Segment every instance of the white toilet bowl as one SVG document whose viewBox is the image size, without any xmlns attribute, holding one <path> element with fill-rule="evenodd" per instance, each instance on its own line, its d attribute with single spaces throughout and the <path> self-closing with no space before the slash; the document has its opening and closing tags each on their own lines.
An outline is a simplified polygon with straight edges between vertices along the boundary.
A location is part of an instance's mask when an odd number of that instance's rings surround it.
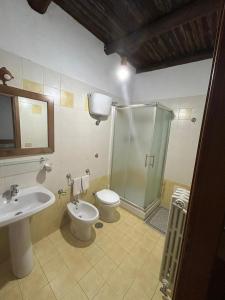
<svg viewBox="0 0 225 300">
<path fill-rule="evenodd" d="M 100 219 L 106 222 L 114 222 L 116 219 L 116 209 L 120 204 L 120 199 L 119 195 L 111 190 L 107 189 L 105 189 L 98 191 L 96 194 L 96 202 L 99 209 L 100 217 Z"/>
<path fill-rule="evenodd" d="M 71 232 L 76 238 L 82 241 L 87 241 L 91 239 L 91 235 L 92 225 L 96 223 L 99 218 L 99 213 L 97 208 L 93 205 L 89 203 L 82 200 L 79 200 L 78 204 L 68 203 L 67 206 L 68 211 L 71 221 L 70 226 Z"/>
</svg>

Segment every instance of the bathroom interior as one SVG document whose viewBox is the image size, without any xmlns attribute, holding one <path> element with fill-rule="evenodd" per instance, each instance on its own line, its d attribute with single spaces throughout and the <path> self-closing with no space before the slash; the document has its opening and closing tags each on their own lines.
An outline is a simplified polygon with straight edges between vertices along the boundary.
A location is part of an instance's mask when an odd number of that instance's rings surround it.
<svg viewBox="0 0 225 300">
<path fill-rule="evenodd" d="M 173 292 L 199 138 L 212 64 L 212 56 L 219 14 L 219 5 L 195 8 L 194 1 L 123 1 L 119 4 L 114 1 L 24 0 L 2 0 L 0 4 L 0 210 L 0 299 L 37 300 L 101 299 L 152 300 L 173 299 Z M 192 12 L 177 25 L 177 19 L 170 28 L 158 30 L 154 22 L 172 20 L 174 15 L 185 16 L 185 8 Z M 148 37 L 137 37 L 137 28 L 145 29 L 148 23 L 154 26 Z"/>
</svg>

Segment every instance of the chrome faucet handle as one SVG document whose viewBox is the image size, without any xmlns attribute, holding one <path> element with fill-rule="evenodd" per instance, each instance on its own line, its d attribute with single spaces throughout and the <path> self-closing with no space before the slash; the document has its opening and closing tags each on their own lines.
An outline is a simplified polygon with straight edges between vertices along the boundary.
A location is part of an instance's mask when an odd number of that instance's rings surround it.
<svg viewBox="0 0 225 300">
<path fill-rule="evenodd" d="M 11 197 L 14 196 L 19 193 L 19 187 L 18 189 L 19 185 L 17 184 L 14 184 L 10 185 L 10 191 Z"/>
<path fill-rule="evenodd" d="M 19 185 L 17 184 L 14 184 L 10 185 L 10 190 L 18 190 Z"/>
</svg>

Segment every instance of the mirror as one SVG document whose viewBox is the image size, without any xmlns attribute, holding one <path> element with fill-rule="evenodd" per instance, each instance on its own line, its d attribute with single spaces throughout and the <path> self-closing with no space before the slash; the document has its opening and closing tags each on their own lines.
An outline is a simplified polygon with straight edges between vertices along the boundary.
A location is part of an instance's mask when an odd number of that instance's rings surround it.
<svg viewBox="0 0 225 300">
<path fill-rule="evenodd" d="M 12 98 L 8 96 L 2 95 L 0 95 L 0 148 L 13 148 L 16 146 L 15 143 L 15 137 L 13 119 L 13 111 Z"/>
<path fill-rule="evenodd" d="M 18 97 L 19 107 L 20 135 L 21 133 L 21 148 L 43 148 L 48 147 L 48 139 L 47 106 L 47 102 L 40 101 L 21 97 Z"/>
<path fill-rule="evenodd" d="M 54 151 L 54 107 L 53 102 L 47 97 L 43 95 L 7 86 L 3 85 L 0 85 L 0 156 L 23 155 L 50 153 Z"/>
</svg>

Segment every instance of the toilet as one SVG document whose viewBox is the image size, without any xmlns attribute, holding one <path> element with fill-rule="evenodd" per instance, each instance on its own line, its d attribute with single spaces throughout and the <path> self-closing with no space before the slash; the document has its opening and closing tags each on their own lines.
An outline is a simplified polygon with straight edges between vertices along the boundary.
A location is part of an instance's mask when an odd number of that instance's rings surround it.
<svg viewBox="0 0 225 300">
<path fill-rule="evenodd" d="M 96 198 L 96 203 L 99 210 L 100 218 L 102 220 L 106 222 L 114 222 L 116 219 L 116 209 L 120 204 L 120 198 L 118 194 L 111 190 L 107 189 L 104 189 L 99 191 L 95 194 Z"/>
</svg>

